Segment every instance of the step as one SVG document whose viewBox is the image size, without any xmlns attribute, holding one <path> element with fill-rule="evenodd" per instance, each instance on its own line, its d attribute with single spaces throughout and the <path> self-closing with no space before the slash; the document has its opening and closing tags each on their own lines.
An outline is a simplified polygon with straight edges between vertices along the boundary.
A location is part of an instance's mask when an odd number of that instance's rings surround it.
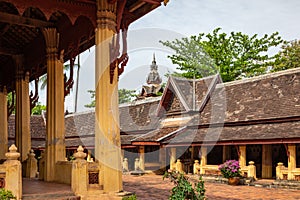
<svg viewBox="0 0 300 200">
<path fill-rule="evenodd" d="M 74 193 L 70 192 L 61 192 L 57 193 L 53 193 L 35 194 L 25 194 L 22 196 L 22 200 L 51 200 L 80 200 L 80 196 L 75 196 Z"/>
</svg>

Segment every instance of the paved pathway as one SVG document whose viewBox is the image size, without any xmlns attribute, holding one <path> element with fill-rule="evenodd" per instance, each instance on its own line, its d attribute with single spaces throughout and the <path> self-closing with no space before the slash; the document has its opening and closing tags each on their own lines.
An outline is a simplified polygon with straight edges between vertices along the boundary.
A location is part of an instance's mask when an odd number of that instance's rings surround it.
<svg viewBox="0 0 300 200">
<path fill-rule="evenodd" d="M 285 189 L 273 188 L 263 188 L 251 186 L 232 186 L 225 184 L 211 183 L 205 182 L 206 193 L 206 197 L 210 200 L 221 200 L 225 199 L 238 200 L 248 199 L 263 200 L 287 200 L 300 199 L 300 191 L 298 190 Z M 125 191 L 135 192 L 138 200 L 167 200 L 171 189 L 174 185 L 168 179 L 162 180 L 162 176 L 154 175 L 135 176 L 127 175 L 123 175 L 123 182 Z"/>
</svg>

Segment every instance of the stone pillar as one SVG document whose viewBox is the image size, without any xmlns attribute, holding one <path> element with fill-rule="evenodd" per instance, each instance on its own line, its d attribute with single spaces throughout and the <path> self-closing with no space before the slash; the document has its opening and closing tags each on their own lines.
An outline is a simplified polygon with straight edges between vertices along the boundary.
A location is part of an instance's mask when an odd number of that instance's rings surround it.
<svg viewBox="0 0 300 200">
<path fill-rule="evenodd" d="M 75 153 L 72 155 L 76 158 L 75 159 L 72 163 L 72 172 L 71 185 L 72 189 L 76 195 L 80 195 L 83 199 L 86 194 L 87 196 L 88 184 L 88 173 L 87 162 L 84 158 L 86 157 L 86 153 L 83 152 L 84 150 L 82 146 L 79 146 L 76 153 Z"/>
<path fill-rule="evenodd" d="M 26 161 L 26 177 L 29 178 L 35 178 L 37 174 L 37 158 L 36 160 L 34 152 L 31 148 L 30 153 L 28 153 L 28 159 Z"/>
<path fill-rule="evenodd" d="M 16 66 L 17 69 L 16 74 L 16 104 L 15 127 L 15 133 L 16 145 L 18 146 L 20 155 L 20 161 L 22 162 L 26 160 L 27 159 L 27 155 L 31 148 L 30 122 L 30 109 L 29 86 L 29 72 L 24 73 L 23 66 L 23 56 L 19 55 L 15 56 L 13 56 Z"/>
<path fill-rule="evenodd" d="M 124 173 L 125 172 L 129 172 L 128 159 L 126 158 L 124 158 L 122 168 Z"/>
<path fill-rule="evenodd" d="M 194 161 L 193 170 L 193 174 L 199 174 L 200 170 L 200 165 L 198 160 L 196 160 Z"/>
<path fill-rule="evenodd" d="M 177 167 L 175 167 L 176 159 L 176 148 L 173 147 L 169 150 L 171 151 L 170 156 L 170 169 L 173 170 Z"/>
<path fill-rule="evenodd" d="M 22 172 L 20 160 L 19 162 L 18 159 L 20 157 L 20 153 L 17 152 L 17 149 L 15 145 L 11 145 L 10 149 L 9 147 L 9 152 L 4 155 L 8 158 L 7 159 L 4 163 L 4 164 L 6 168 L 5 187 L 6 190 L 10 190 L 15 197 L 16 195 L 17 200 L 22 199 Z"/>
<path fill-rule="evenodd" d="M 256 176 L 256 166 L 255 166 L 253 161 L 249 161 L 248 171 L 248 175 L 246 176 L 250 177 L 254 177 L 252 178 L 257 179 Z"/>
<path fill-rule="evenodd" d="M 134 170 L 136 171 L 140 170 L 140 163 L 139 158 L 136 158 L 134 164 Z"/>
<path fill-rule="evenodd" d="M 117 66 L 113 71 L 110 71 L 110 65 L 111 61 L 110 58 L 110 46 L 113 42 L 113 37 L 116 32 L 116 23 L 117 1 L 108 3 L 109 1 L 97 0 L 97 27 L 95 33 L 95 46 L 96 44 L 95 53 L 95 98 L 96 102 L 95 113 L 95 156 L 101 166 L 103 176 L 103 186 L 104 192 L 118 192 L 123 190 L 122 181 L 121 149 L 119 124 L 118 91 L 118 70 Z M 113 79 L 111 84 L 110 77 L 111 73 L 114 74 Z"/>
<path fill-rule="evenodd" d="M 46 166 L 45 161 L 46 158 L 45 157 L 45 153 L 43 150 L 41 153 L 41 157 L 39 161 L 39 180 L 44 180 L 45 178 L 45 164 Z"/>
<path fill-rule="evenodd" d="M 160 169 L 166 170 L 166 148 L 162 147 L 159 149 L 159 155 L 160 165 Z"/>
<path fill-rule="evenodd" d="M 284 166 L 282 162 L 280 162 L 277 164 L 276 171 L 276 180 L 282 180 L 283 178 L 282 169 L 284 169 Z"/>
<path fill-rule="evenodd" d="M 294 180 L 294 175 L 292 173 L 293 169 L 294 171 L 296 167 L 296 148 L 295 144 L 288 144 L 288 150 L 289 154 L 288 163 L 288 180 Z"/>
<path fill-rule="evenodd" d="M 272 146 L 270 145 L 262 145 L 262 178 L 272 178 Z"/>
<path fill-rule="evenodd" d="M 239 163 L 241 168 L 246 166 L 246 145 L 240 145 L 239 148 Z"/>
<path fill-rule="evenodd" d="M 63 58 L 63 52 L 61 52 L 60 59 L 58 59 L 58 47 L 59 35 L 55 28 L 47 28 L 43 30 L 43 32 L 46 43 L 47 61 L 47 109 L 46 140 L 46 152 L 45 181 L 55 181 L 55 163 L 58 161 L 64 161 L 66 156 L 64 134 L 65 136 L 64 109 L 64 87 Z"/>
<path fill-rule="evenodd" d="M 6 159 L 5 154 L 8 150 L 8 129 L 7 110 L 7 92 L 5 86 L 2 90 L 2 91 L 0 90 L 0 129 L 0 159 Z"/>
<path fill-rule="evenodd" d="M 176 166 L 176 171 L 180 173 L 184 173 L 183 169 L 183 165 L 180 160 L 181 159 L 177 159 Z"/>
<path fill-rule="evenodd" d="M 203 146 L 201 146 L 201 157 L 200 170 L 200 174 L 205 174 L 205 167 L 207 164 L 207 147 Z"/>
<path fill-rule="evenodd" d="M 140 164 L 139 167 L 140 165 L 140 170 L 144 171 L 145 169 L 145 146 L 139 146 L 139 160 Z"/>
</svg>

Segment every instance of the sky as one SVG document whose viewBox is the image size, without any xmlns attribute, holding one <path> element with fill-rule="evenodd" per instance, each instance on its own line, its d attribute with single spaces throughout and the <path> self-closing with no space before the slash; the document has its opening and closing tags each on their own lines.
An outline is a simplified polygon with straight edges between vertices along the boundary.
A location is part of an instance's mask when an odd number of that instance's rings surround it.
<svg viewBox="0 0 300 200">
<path fill-rule="evenodd" d="M 250 35 L 257 34 L 260 36 L 278 31 L 281 36 L 286 40 L 300 39 L 300 0 L 252 0 L 248 1 L 242 0 L 170 0 L 167 6 L 161 6 L 130 25 L 128 33 L 128 45 L 129 61 L 124 72 L 120 77 L 119 82 L 119 88 L 133 89 L 139 91 L 144 83 L 149 72 L 154 52 L 160 75 L 163 77 L 163 81 L 167 81 L 163 74 L 176 70 L 176 66 L 172 64 L 170 60 L 167 56 L 173 53 L 171 50 L 161 45 L 158 41 L 173 40 L 177 38 L 187 37 L 201 33 L 209 33 L 217 27 L 221 27 L 223 32 L 239 31 Z M 90 103 L 90 96 L 87 90 L 94 89 L 94 64 L 95 60 L 94 55 L 94 48 L 92 48 L 81 55 L 81 64 L 79 86 L 78 112 L 86 110 L 84 105 Z M 65 108 L 71 112 L 74 110 L 73 95 L 72 93 L 66 100 Z"/>
</svg>

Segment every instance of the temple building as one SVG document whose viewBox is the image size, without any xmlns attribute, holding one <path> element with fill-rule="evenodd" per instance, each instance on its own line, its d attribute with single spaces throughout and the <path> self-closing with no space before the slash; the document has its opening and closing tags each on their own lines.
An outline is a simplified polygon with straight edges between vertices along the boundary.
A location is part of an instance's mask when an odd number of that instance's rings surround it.
<svg viewBox="0 0 300 200">
<path fill-rule="evenodd" d="M 44 145 L 45 150 L 40 168 L 40 175 L 44 181 L 68 183 L 75 194 L 85 199 L 93 199 L 91 193 L 100 192 L 96 199 L 113 199 L 122 199 L 123 192 L 121 161 L 119 120 L 117 120 L 119 115 L 117 93 L 119 75 L 123 72 L 129 58 L 127 52 L 127 31 L 130 24 L 160 6 L 167 4 L 168 0 L 153 0 L 149 1 L 139 0 L 47 0 L 40 1 L 15 0 L 2 0 L 0 4 L 0 132 L 0 159 L 5 161 L 0 167 L 0 186 L 11 191 L 18 199 L 22 199 L 22 184 L 21 169 L 23 168 L 23 175 L 30 175 L 30 166 L 35 166 L 31 150 L 34 146 L 31 137 L 30 122 L 31 111 L 38 99 L 38 92 L 29 92 L 29 82 L 38 80 L 40 76 L 47 74 L 47 105 Z M 84 159 L 86 155 L 80 146 L 74 156 L 76 160 L 71 163 L 65 161 L 66 153 L 64 103 L 65 96 L 69 94 L 73 84 L 73 70 L 75 57 L 95 45 L 95 90 L 96 102 L 94 128 L 95 163 L 86 163 Z M 14 140 L 15 145 L 8 148 L 8 117 L 15 110 Z M 67 79 L 63 73 L 63 63 L 70 61 L 71 69 Z M 8 105 L 7 96 L 11 92 L 13 97 L 13 103 Z"/>
<path fill-rule="evenodd" d="M 138 97 L 139 99 L 142 98 L 153 96 L 158 96 L 158 93 L 162 93 L 163 92 L 162 85 L 161 87 L 162 80 L 157 70 L 158 70 L 158 65 L 156 64 L 155 55 L 154 53 L 153 55 L 153 59 L 152 64 L 150 67 L 150 72 L 148 75 L 146 80 L 146 84 L 142 86 L 142 90 L 140 95 Z"/>
<path fill-rule="evenodd" d="M 299 134 L 300 126 L 299 94 L 300 84 L 300 69 L 298 68 L 227 83 L 222 83 L 220 76 L 216 75 L 195 80 L 175 77 L 170 76 L 162 96 L 148 98 L 119 106 L 122 154 L 122 158 L 126 160 L 129 171 L 134 170 L 136 161 L 138 157 L 139 168 L 147 172 L 158 172 L 169 168 L 189 173 L 211 174 L 215 175 L 219 174 L 218 165 L 229 159 L 239 160 L 243 175 L 248 177 L 287 180 L 300 180 L 300 138 Z M 66 143 L 67 151 L 71 156 L 79 144 L 83 146 L 92 158 L 94 154 L 94 130 L 95 114 L 93 110 L 82 113 L 77 113 L 66 116 Z M 44 136 L 36 136 L 31 138 L 36 150 L 43 149 L 43 145 L 39 139 Z"/>
</svg>

